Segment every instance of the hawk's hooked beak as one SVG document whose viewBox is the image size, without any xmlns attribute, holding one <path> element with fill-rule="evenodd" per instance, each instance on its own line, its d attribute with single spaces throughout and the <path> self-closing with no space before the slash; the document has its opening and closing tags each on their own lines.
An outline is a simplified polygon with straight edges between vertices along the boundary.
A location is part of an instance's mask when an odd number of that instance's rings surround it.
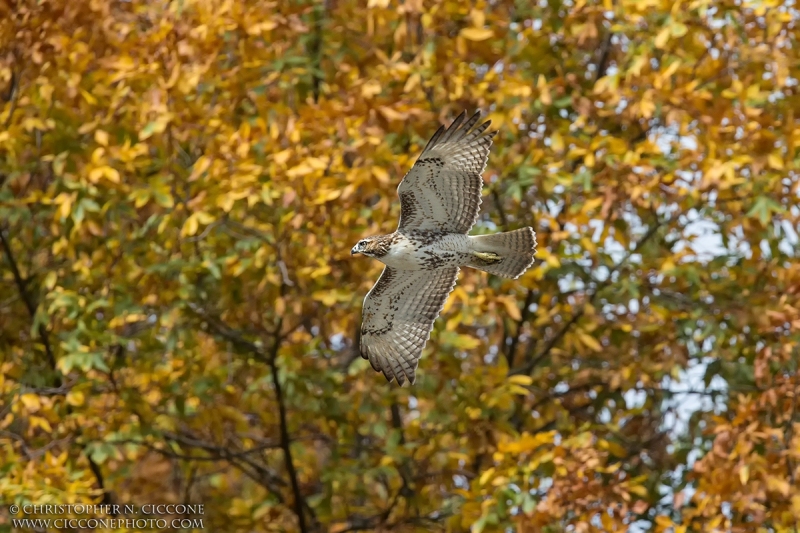
<svg viewBox="0 0 800 533">
<path fill-rule="evenodd" d="M 356 254 L 361 253 L 357 250 L 358 246 L 356 244 L 351 250 L 351 256 Z"/>
</svg>

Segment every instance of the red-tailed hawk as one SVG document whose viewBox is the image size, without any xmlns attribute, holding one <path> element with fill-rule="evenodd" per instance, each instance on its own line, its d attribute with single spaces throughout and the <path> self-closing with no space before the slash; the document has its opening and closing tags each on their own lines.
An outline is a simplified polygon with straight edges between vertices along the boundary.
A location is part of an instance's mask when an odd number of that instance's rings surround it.
<svg viewBox="0 0 800 533">
<path fill-rule="evenodd" d="M 535 231 L 529 227 L 493 235 L 471 236 L 467 235 L 477 219 L 481 202 L 482 177 L 495 131 L 487 133 L 488 121 L 473 129 L 480 117 L 479 111 L 465 122 L 466 113 L 462 113 L 447 129 L 439 127 L 398 187 L 401 209 L 399 225 L 395 233 L 364 238 L 352 248 L 351 254 L 363 254 L 377 259 L 386 265 L 379 279 L 364 299 L 360 346 L 361 357 L 369 360 L 375 370 L 383 373 L 389 382 L 396 378 L 401 386 L 407 377 L 413 385 L 419 359 L 436 319 L 455 284 L 460 267 L 468 266 L 507 278 L 518 278 L 533 264 L 536 247 Z"/>
</svg>

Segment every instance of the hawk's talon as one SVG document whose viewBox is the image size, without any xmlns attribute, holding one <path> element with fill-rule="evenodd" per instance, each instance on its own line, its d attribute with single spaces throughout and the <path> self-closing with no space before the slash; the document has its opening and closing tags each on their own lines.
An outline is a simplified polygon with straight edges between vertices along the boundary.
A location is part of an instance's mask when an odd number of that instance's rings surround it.
<svg viewBox="0 0 800 533">
<path fill-rule="evenodd" d="M 482 261 L 487 264 L 494 264 L 499 263 L 504 259 L 497 254 L 490 252 L 476 252 L 478 251 L 474 252 L 473 251 L 473 255 Z"/>
</svg>

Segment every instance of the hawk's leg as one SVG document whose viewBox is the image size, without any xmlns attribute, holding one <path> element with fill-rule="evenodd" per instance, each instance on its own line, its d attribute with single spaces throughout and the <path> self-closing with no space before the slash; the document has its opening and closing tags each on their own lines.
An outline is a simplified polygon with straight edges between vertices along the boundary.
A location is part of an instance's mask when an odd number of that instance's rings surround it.
<svg viewBox="0 0 800 533">
<path fill-rule="evenodd" d="M 497 254 L 490 252 L 478 252 L 476 251 L 472 254 L 485 264 L 494 264 L 499 263 L 504 259 Z"/>
</svg>

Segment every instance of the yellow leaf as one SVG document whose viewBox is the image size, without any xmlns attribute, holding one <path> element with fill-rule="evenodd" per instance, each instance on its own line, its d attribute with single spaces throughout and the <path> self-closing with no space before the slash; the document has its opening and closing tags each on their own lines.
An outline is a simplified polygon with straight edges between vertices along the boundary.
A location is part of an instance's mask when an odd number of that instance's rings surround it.
<svg viewBox="0 0 800 533">
<path fill-rule="evenodd" d="M 580 331 L 577 333 L 582 343 L 594 351 L 602 351 L 602 345 L 593 337 L 584 332 Z"/>
<path fill-rule="evenodd" d="M 469 40 L 474 41 L 482 41 L 490 38 L 493 36 L 493 32 L 491 29 L 483 28 L 469 27 L 461 30 L 460 35 Z"/>
<path fill-rule="evenodd" d="M 195 235 L 198 229 L 199 225 L 198 220 L 196 214 L 192 214 L 192 215 L 188 217 L 183 226 L 181 232 L 181 236 L 191 236 Z"/>
<path fill-rule="evenodd" d="M 97 182 L 102 178 L 103 174 L 103 169 L 104 168 L 101 167 L 93 169 L 89 172 L 89 179 L 92 183 L 96 183 Z"/>
<path fill-rule="evenodd" d="M 319 291 L 312 294 L 313 298 L 317 300 L 322 302 L 325 306 L 331 306 L 336 303 L 336 296 L 334 292 L 328 291 Z"/>
<path fill-rule="evenodd" d="M 313 279 L 330 274 L 331 273 L 331 269 L 330 265 L 326 264 L 317 268 L 311 272 L 310 277 Z"/>
<path fill-rule="evenodd" d="M 659 33 L 655 39 L 654 43 L 657 48 L 663 48 L 666 44 L 670 37 L 671 32 L 671 28 L 669 26 L 665 26 Z"/>
<path fill-rule="evenodd" d="M 514 375 L 509 377 L 507 381 L 521 386 L 530 386 L 533 381 L 533 377 L 526 375 Z"/>
<path fill-rule="evenodd" d="M 583 208 L 582 206 L 581 211 L 585 213 L 589 213 L 598 207 L 603 203 L 604 199 L 603 197 L 598 197 L 590 199 L 583 203 Z"/>
<path fill-rule="evenodd" d="M 552 98 L 547 84 L 546 79 L 543 75 L 539 75 L 537 82 L 537 88 L 540 93 L 540 99 L 544 105 L 549 105 L 552 103 Z"/>
<path fill-rule="evenodd" d="M 389 107 L 384 106 L 380 106 L 378 109 L 381 114 L 389 121 L 401 121 L 407 119 L 407 114 L 399 112 Z"/>
<path fill-rule="evenodd" d="M 41 407 L 41 403 L 39 397 L 35 394 L 29 393 L 21 395 L 20 400 L 21 402 L 26 408 L 29 413 L 33 413 L 38 411 Z"/>
<path fill-rule="evenodd" d="M 624 447 L 617 443 L 608 440 L 607 445 L 608 450 L 615 456 L 619 458 L 625 458 L 628 454 Z"/>
<path fill-rule="evenodd" d="M 384 183 L 389 183 L 391 179 L 387 171 L 381 167 L 373 166 L 371 170 L 372 170 L 373 175 L 377 178 L 379 182 Z"/>
<path fill-rule="evenodd" d="M 105 167 L 104 176 L 110 181 L 116 183 L 120 183 L 120 176 L 119 172 L 115 169 L 111 167 Z"/>
<path fill-rule="evenodd" d="M 669 66 L 660 76 L 664 81 L 671 76 L 676 72 L 680 65 L 680 60 L 674 60 Z"/>
<path fill-rule="evenodd" d="M 328 165 L 327 159 L 316 157 L 311 157 L 306 160 L 312 169 L 317 170 L 325 170 Z"/>
<path fill-rule="evenodd" d="M 212 223 L 215 219 L 213 216 L 206 212 L 203 211 L 199 211 L 193 214 L 197 218 L 199 223 L 205 225 Z"/>
<path fill-rule="evenodd" d="M 521 321 L 522 317 L 519 308 L 513 298 L 509 296 L 503 297 L 498 297 L 498 299 L 504 306 L 508 314 L 512 319 L 517 321 Z"/>
<path fill-rule="evenodd" d="M 485 12 L 482 10 L 473 8 L 470 12 L 470 18 L 474 27 L 482 27 L 485 23 Z"/>
<path fill-rule="evenodd" d="M 494 467 L 490 467 L 490 468 L 483 472 L 480 477 L 479 480 L 479 485 L 485 485 L 489 479 L 493 476 L 495 472 L 495 468 Z"/>
<path fill-rule="evenodd" d="M 101 178 L 105 178 L 110 181 L 116 183 L 120 183 L 120 176 L 119 172 L 115 169 L 111 167 L 107 166 L 101 166 L 94 169 L 90 171 L 89 176 L 89 180 L 93 183 L 97 183 Z"/>
<path fill-rule="evenodd" d="M 80 91 L 86 102 L 92 105 L 96 105 L 98 102 L 96 98 L 85 90 L 81 89 Z"/>
<path fill-rule="evenodd" d="M 562 137 L 558 132 L 554 132 L 551 136 L 551 146 L 552 150 L 558 152 L 563 151 L 565 146 L 564 141 Z"/>
<path fill-rule="evenodd" d="M 782 170 L 784 167 L 783 160 L 781 155 L 773 152 L 768 155 L 767 160 L 770 167 L 777 170 Z"/>
<path fill-rule="evenodd" d="M 339 197 L 342 193 L 342 189 L 331 189 L 333 190 L 320 191 L 320 195 L 312 202 L 316 205 L 320 205 L 330 201 L 334 200 Z"/>
<path fill-rule="evenodd" d="M 739 470 L 739 478 L 742 485 L 746 485 L 748 481 L 749 477 L 749 465 L 743 465 Z"/>
<path fill-rule="evenodd" d="M 790 485 L 787 480 L 776 476 L 767 476 L 767 486 L 768 490 L 773 492 L 777 492 L 784 496 L 788 496 L 791 491 Z"/>
<path fill-rule="evenodd" d="M 560 261 L 557 256 L 550 253 L 550 251 L 545 248 L 539 248 L 536 252 L 536 257 L 545 261 L 550 267 L 555 268 L 560 268 Z"/>
<path fill-rule="evenodd" d="M 593 255 L 596 254 L 597 250 L 594 242 L 593 242 L 587 237 L 582 237 L 580 240 L 582 247 Z"/>
<path fill-rule="evenodd" d="M 601 512 L 601 520 L 603 527 L 605 531 L 612 531 L 615 529 L 614 522 L 610 515 L 606 512 Z"/>
<path fill-rule="evenodd" d="M 95 141 L 102 146 L 108 146 L 109 137 L 107 132 L 99 129 L 95 131 L 94 136 Z"/>
<path fill-rule="evenodd" d="M 637 56 L 633 61 L 629 69 L 628 70 L 628 74 L 634 76 L 639 76 L 643 67 L 648 63 L 648 57 L 643 55 L 641 56 Z"/>
<path fill-rule="evenodd" d="M 458 349 L 463 350 L 471 350 L 476 348 L 480 345 L 480 341 L 474 337 L 469 335 L 457 335 L 453 341 L 452 340 L 452 345 Z"/>
<path fill-rule="evenodd" d="M 286 172 L 286 176 L 290 178 L 295 178 L 304 176 L 312 172 L 313 170 L 312 166 L 305 161 L 298 165 L 294 166 Z"/>
<path fill-rule="evenodd" d="M 800 516 L 800 494 L 792 496 L 791 501 L 792 511 L 795 516 Z"/>
<path fill-rule="evenodd" d="M 85 401 L 85 397 L 82 391 L 72 389 L 68 394 L 66 398 L 68 404 L 77 407 L 83 405 Z"/>
<path fill-rule="evenodd" d="M 412 91 L 420 84 L 421 78 L 420 74 L 416 73 L 411 74 L 407 80 L 403 90 L 404 93 L 409 93 Z"/>
<path fill-rule="evenodd" d="M 98 122 L 96 119 L 95 121 L 87 122 L 81 125 L 78 129 L 78 133 L 82 135 L 86 134 L 96 129 Z"/>
<path fill-rule="evenodd" d="M 655 517 L 656 524 L 661 528 L 668 528 L 673 526 L 673 521 L 668 517 L 663 515 L 659 515 Z M 642 496 L 646 495 L 646 493 Z M 633 492 L 633 490 L 630 491 Z"/>
<path fill-rule="evenodd" d="M 39 427 L 48 433 L 52 433 L 52 427 L 47 419 L 39 416 L 30 416 L 30 422 L 32 427 Z"/>
<path fill-rule="evenodd" d="M 200 156 L 194 164 L 192 170 L 191 174 L 188 179 L 188 181 L 193 181 L 199 178 L 202 174 L 208 170 L 211 165 L 211 159 L 207 156 Z"/>
<path fill-rule="evenodd" d="M 52 290 L 56 283 L 58 277 L 56 271 L 50 271 L 45 278 L 43 284 L 48 290 Z"/>
<path fill-rule="evenodd" d="M 56 156 L 53 161 L 52 166 L 54 174 L 59 177 L 63 176 L 66 164 L 67 152 L 62 152 Z"/>
<path fill-rule="evenodd" d="M 91 157 L 91 161 L 94 165 L 98 166 L 102 166 L 105 161 L 105 149 L 101 147 L 97 147 L 92 153 Z"/>
<path fill-rule="evenodd" d="M 263 33 L 268 32 L 276 28 L 278 24 L 274 21 L 262 21 L 257 23 L 247 26 L 246 31 L 249 35 L 255 36 L 260 35 Z"/>
<path fill-rule="evenodd" d="M 278 297 L 275 301 L 274 308 L 275 306 L 275 312 L 279 315 L 277 316 L 281 316 L 285 313 L 286 309 L 286 304 L 284 298 L 280 297 Z"/>
<path fill-rule="evenodd" d="M 679 22 L 676 22 L 671 25 L 671 32 L 672 36 L 677 37 L 681 37 L 685 35 L 688 31 L 688 27 L 684 24 Z"/>
<path fill-rule="evenodd" d="M 25 118 L 22 122 L 23 127 L 26 131 L 43 130 L 47 130 L 47 126 L 41 119 L 37 118 Z"/>
<path fill-rule="evenodd" d="M 138 136 L 141 141 L 145 140 L 155 134 L 164 132 L 171 117 L 170 115 L 164 115 L 156 120 L 148 123 L 139 131 Z"/>
<path fill-rule="evenodd" d="M 292 154 L 292 149 L 286 149 L 276 153 L 271 157 L 275 163 L 279 165 L 284 165 L 288 161 Z"/>
<path fill-rule="evenodd" d="M 380 94 L 382 89 L 379 81 L 373 79 L 368 81 L 362 85 L 361 90 L 361 95 L 366 99 L 370 99 L 375 96 Z"/>
<path fill-rule="evenodd" d="M 52 100 L 52 95 L 54 91 L 54 86 L 50 84 L 45 82 L 39 88 L 39 93 L 42 98 L 45 102 L 49 104 Z"/>
</svg>

